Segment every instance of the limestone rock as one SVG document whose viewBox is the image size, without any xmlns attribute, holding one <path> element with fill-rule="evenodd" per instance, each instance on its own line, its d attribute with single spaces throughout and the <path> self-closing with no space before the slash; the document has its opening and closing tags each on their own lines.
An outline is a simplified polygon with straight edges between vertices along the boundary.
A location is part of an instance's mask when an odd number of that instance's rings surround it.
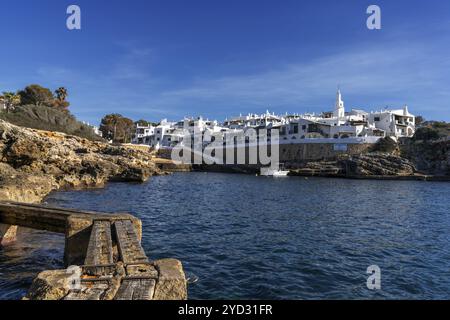
<svg viewBox="0 0 450 320">
<path fill-rule="evenodd" d="M 17 230 L 17 226 L 6 225 L 0 223 L 0 246 L 5 246 L 16 241 Z"/>
<path fill-rule="evenodd" d="M 19 127 L 0 120 L 0 200 L 9 200 L 23 202 L 38 202 L 50 192 L 60 188 L 82 188 L 94 186 L 102 186 L 109 181 L 128 181 L 141 182 L 145 181 L 154 174 L 158 174 L 159 170 L 152 161 L 152 156 L 149 152 L 127 146 L 113 146 L 106 143 L 91 141 L 78 137 L 56 132 L 43 131 Z"/>
<path fill-rule="evenodd" d="M 32 285 L 27 294 L 25 299 L 30 300 L 60 300 L 64 298 L 69 292 L 70 288 L 70 276 L 66 270 L 55 270 L 51 271 L 44 271 L 39 274 L 33 281 Z"/>
<path fill-rule="evenodd" d="M 417 169 L 426 174 L 446 176 L 450 176 L 450 138 L 434 141 L 422 141 L 406 140 L 401 146 L 402 155 L 414 162 L 417 167 Z"/>
<path fill-rule="evenodd" d="M 184 271 L 182 265 L 180 261 L 175 259 L 162 259 L 154 262 L 154 265 L 159 273 L 159 277 L 156 286 L 154 296 L 154 300 L 187 300 L 187 283 Z"/>
<path fill-rule="evenodd" d="M 341 160 L 341 166 L 344 167 L 347 175 L 353 175 L 368 176 L 372 175 L 387 176 L 402 176 L 413 175 L 416 170 L 414 165 L 408 160 L 399 156 L 385 153 L 371 153 L 363 155 L 352 156 L 345 159 Z"/>
<path fill-rule="evenodd" d="M 335 160 L 325 161 L 313 161 L 305 163 L 299 168 L 291 171 L 291 175 L 320 176 L 345 176 L 349 177 L 356 176 L 360 177 L 381 176 L 409 176 L 414 175 L 416 169 L 413 163 L 407 159 L 390 153 L 374 152 L 365 154 L 353 155 L 344 154 L 340 156 Z"/>
</svg>

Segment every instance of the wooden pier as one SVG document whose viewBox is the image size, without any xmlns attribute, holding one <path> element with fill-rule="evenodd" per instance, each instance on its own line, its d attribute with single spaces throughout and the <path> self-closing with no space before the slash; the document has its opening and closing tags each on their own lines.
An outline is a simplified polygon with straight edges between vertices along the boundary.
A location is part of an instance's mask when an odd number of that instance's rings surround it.
<svg viewBox="0 0 450 320">
<path fill-rule="evenodd" d="M 142 225 L 140 220 L 129 214 L 112 214 L 55 208 L 39 205 L 10 202 L 0 202 L 0 223 L 4 232 L 11 226 L 24 227 L 65 234 L 65 241 L 64 260 L 67 270 L 47 271 L 40 274 L 34 281 L 27 298 L 32 299 L 96 300 L 159 300 L 172 299 L 181 300 L 187 298 L 186 280 L 180 261 L 173 259 L 165 259 L 151 262 L 141 246 Z"/>
</svg>

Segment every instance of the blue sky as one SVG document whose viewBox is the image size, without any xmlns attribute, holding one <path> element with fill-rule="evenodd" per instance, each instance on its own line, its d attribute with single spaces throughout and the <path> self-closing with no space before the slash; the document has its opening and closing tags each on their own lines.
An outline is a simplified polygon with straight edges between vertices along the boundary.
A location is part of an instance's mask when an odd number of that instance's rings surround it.
<svg viewBox="0 0 450 320">
<path fill-rule="evenodd" d="M 187 116 L 201 115 L 221 120 L 240 113 L 273 111 L 277 113 L 294 112 L 320 112 L 333 108 L 336 87 L 340 85 L 347 108 L 356 107 L 372 110 L 408 104 L 412 113 L 424 115 L 427 119 L 450 120 L 450 2 L 438 0 L 430 1 L 343 0 L 339 1 L 259 0 L 71 0 L 1 0 L 0 30 L 2 41 L 0 53 L 0 91 L 15 90 L 35 82 L 53 89 L 62 85 L 69 89 L 72 112 L 80 119 L 97 124 L 104 114 L 117 112 L 136 120 L 141 118 L 156 121 L 162 118 L 177 119 Z M 69 31 L 66 27 L 66 8 L 71 4 L 80 5 L 82 12 L 82 31 Z M 366 29 L 366 9 L 371 4 L 380 5 L 382 13 L 382 30 Z"/>
</svg>

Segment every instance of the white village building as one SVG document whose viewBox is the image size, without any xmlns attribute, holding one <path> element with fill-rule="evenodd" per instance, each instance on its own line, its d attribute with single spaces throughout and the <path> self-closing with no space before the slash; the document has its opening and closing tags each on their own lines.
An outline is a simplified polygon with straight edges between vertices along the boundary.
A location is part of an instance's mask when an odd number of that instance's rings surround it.
<svg viewBox="0 0 450 320">
<path fill-rule="evenodd" d="M 132 143 L 137 144 L 149 144 L 150 140 L 150 137 L 154 135 L 155 130 L 154 126 L 150 124 L 147 126 L 145 126 L 137 124 L 135 130 L 135 134 L 134 134 L 132 139 Z"/>
<path fill-rule="evenodd" d="M 207 131 L 210 135 L 227 130 L 229 129 L 219 126 L 218 121 L 214 121 L 206 120 L 201 117 L 195 119 L 189 117 L 177 122 L 170 122 L 166 119 L 163 119 L 156 127 L 150 126 L 146 127 L 136 126 L 136 131 L 134 136 L 133 143 L 138 144 L 145 144 L 157 149 L 164 147 L 172 147 L 180 143 L 188 142 L 183 140 L 188 136 L 192 137 L 196 134 L 205 134 Z"/>
<path fill-rule="evenodd" d="M 345 106 L 340 89 L 336 95 L 334 110 L 320 114 L 299 114 L 280 116 L 267 112 L 261 115 L 253 114 L 226 119 L 221 126 L 218 121 L 205 120 L 201 117 L 195 118 L 186 118 L 177 122 L 170 122 L 165 119 L 156 127 L 151 126 L 145 127 L 137 126 L 133 143 L 149 145 L 157 149 L 164 147 L 172 147 L 180 143 L 187 144 L 193 141 L 185 141 L 188 132 L 192 140 L 194 133 L 206 135 L 210 135 L 219 133 L 223 135 L 224 141 L 229 136 L 252 129 L 259 135 L 260 129 L 278 129 L 280 134 L 280 143 L 336 143 L 340 142 L 357 143 L 375 143 L 382 137 L 391 137 L 396 138 L 413 136 L 415 132 L 415 116 L 409 112 L 407 106 L 396 110 L 383 110 L 370 113 L 359 109 L 353 109 L 348 112 L 345 111 Z"/>
<path fill-rule="evenodd" d="M 345 106 L 339 89 L 336 96 L 335 109 L 331 112 L 325 112 L 320 115 L 307 114 L 290 117 L 288 123 L 282 126 L 280 133 L 280 137 L 284 140 L 294 139 L 306 139 L 323 138 L 328 139 L 384 137 L 389 136 L 396 138 L 403 137 L 411 137 L 415 131 L 415 116 L 409 113 L 407 105 L 403 109 L 395 110 L 386 110 L 370 113 L 357 109 L 353 109 L 349 112 L 345 112 Z M 371 139 L 364 139 L 367 142 Z"/>
</svg>

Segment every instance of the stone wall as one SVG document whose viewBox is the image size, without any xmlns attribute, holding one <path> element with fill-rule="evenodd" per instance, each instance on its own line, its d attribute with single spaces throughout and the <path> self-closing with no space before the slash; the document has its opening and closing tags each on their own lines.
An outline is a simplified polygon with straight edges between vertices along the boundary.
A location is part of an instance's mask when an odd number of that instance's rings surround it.
<svg viewBox="0 0 450 320">
<path fill-rule="evenodd" d="M 279 162 L 288 165 L 293 165 L 309 161 L 328 160 L 335 160 L 338 156 L 343 154 L 354 155 L 364 154 L 370 151 L 374 144 L 364 143 L 366 144 L 344 144 L 322 143 L 298 143 L 296 144 L 280 144 L 279 149 Z M 255 164 L 249 162 L 249 151 L 259 153 L 259 149 L 256 147 L 251 147 L 245 146 L 245 165 Z M 170 159 L 171 155 L 171 150 L 167 149 L 162 149 L 158 151 L 158 157 Z M 225 148 L 223 154 L 224 163 L 231 164 L 226 161 L 227 155 L 227 149 L 231 154 L 232 148 Z M 234 164 L 237 164 L 237 149 L 234 147 Z M 193 161 L 193 156 L 191 156 L 191 161 Z M 267 148 L 267 146 L 263 146 L 263 148 Z M 258 157 L 258 165 L 260 161 Z M 243 163 L 238 163 L 242 165 Z"/>
<path fill-rule="evenodd" d="M 374 144 L 345 144 L 348 151 L 339 151 L 334 148 L 335 144 L 327 143 L 318 143 L 316 144 L 284 144 L 280 146 L 280 162 L 287 163 L 292 163 L 317 160 L 334 160 L 338 155 L 347 154 L 353 155 L 367 153 Z"/>
</svg>

